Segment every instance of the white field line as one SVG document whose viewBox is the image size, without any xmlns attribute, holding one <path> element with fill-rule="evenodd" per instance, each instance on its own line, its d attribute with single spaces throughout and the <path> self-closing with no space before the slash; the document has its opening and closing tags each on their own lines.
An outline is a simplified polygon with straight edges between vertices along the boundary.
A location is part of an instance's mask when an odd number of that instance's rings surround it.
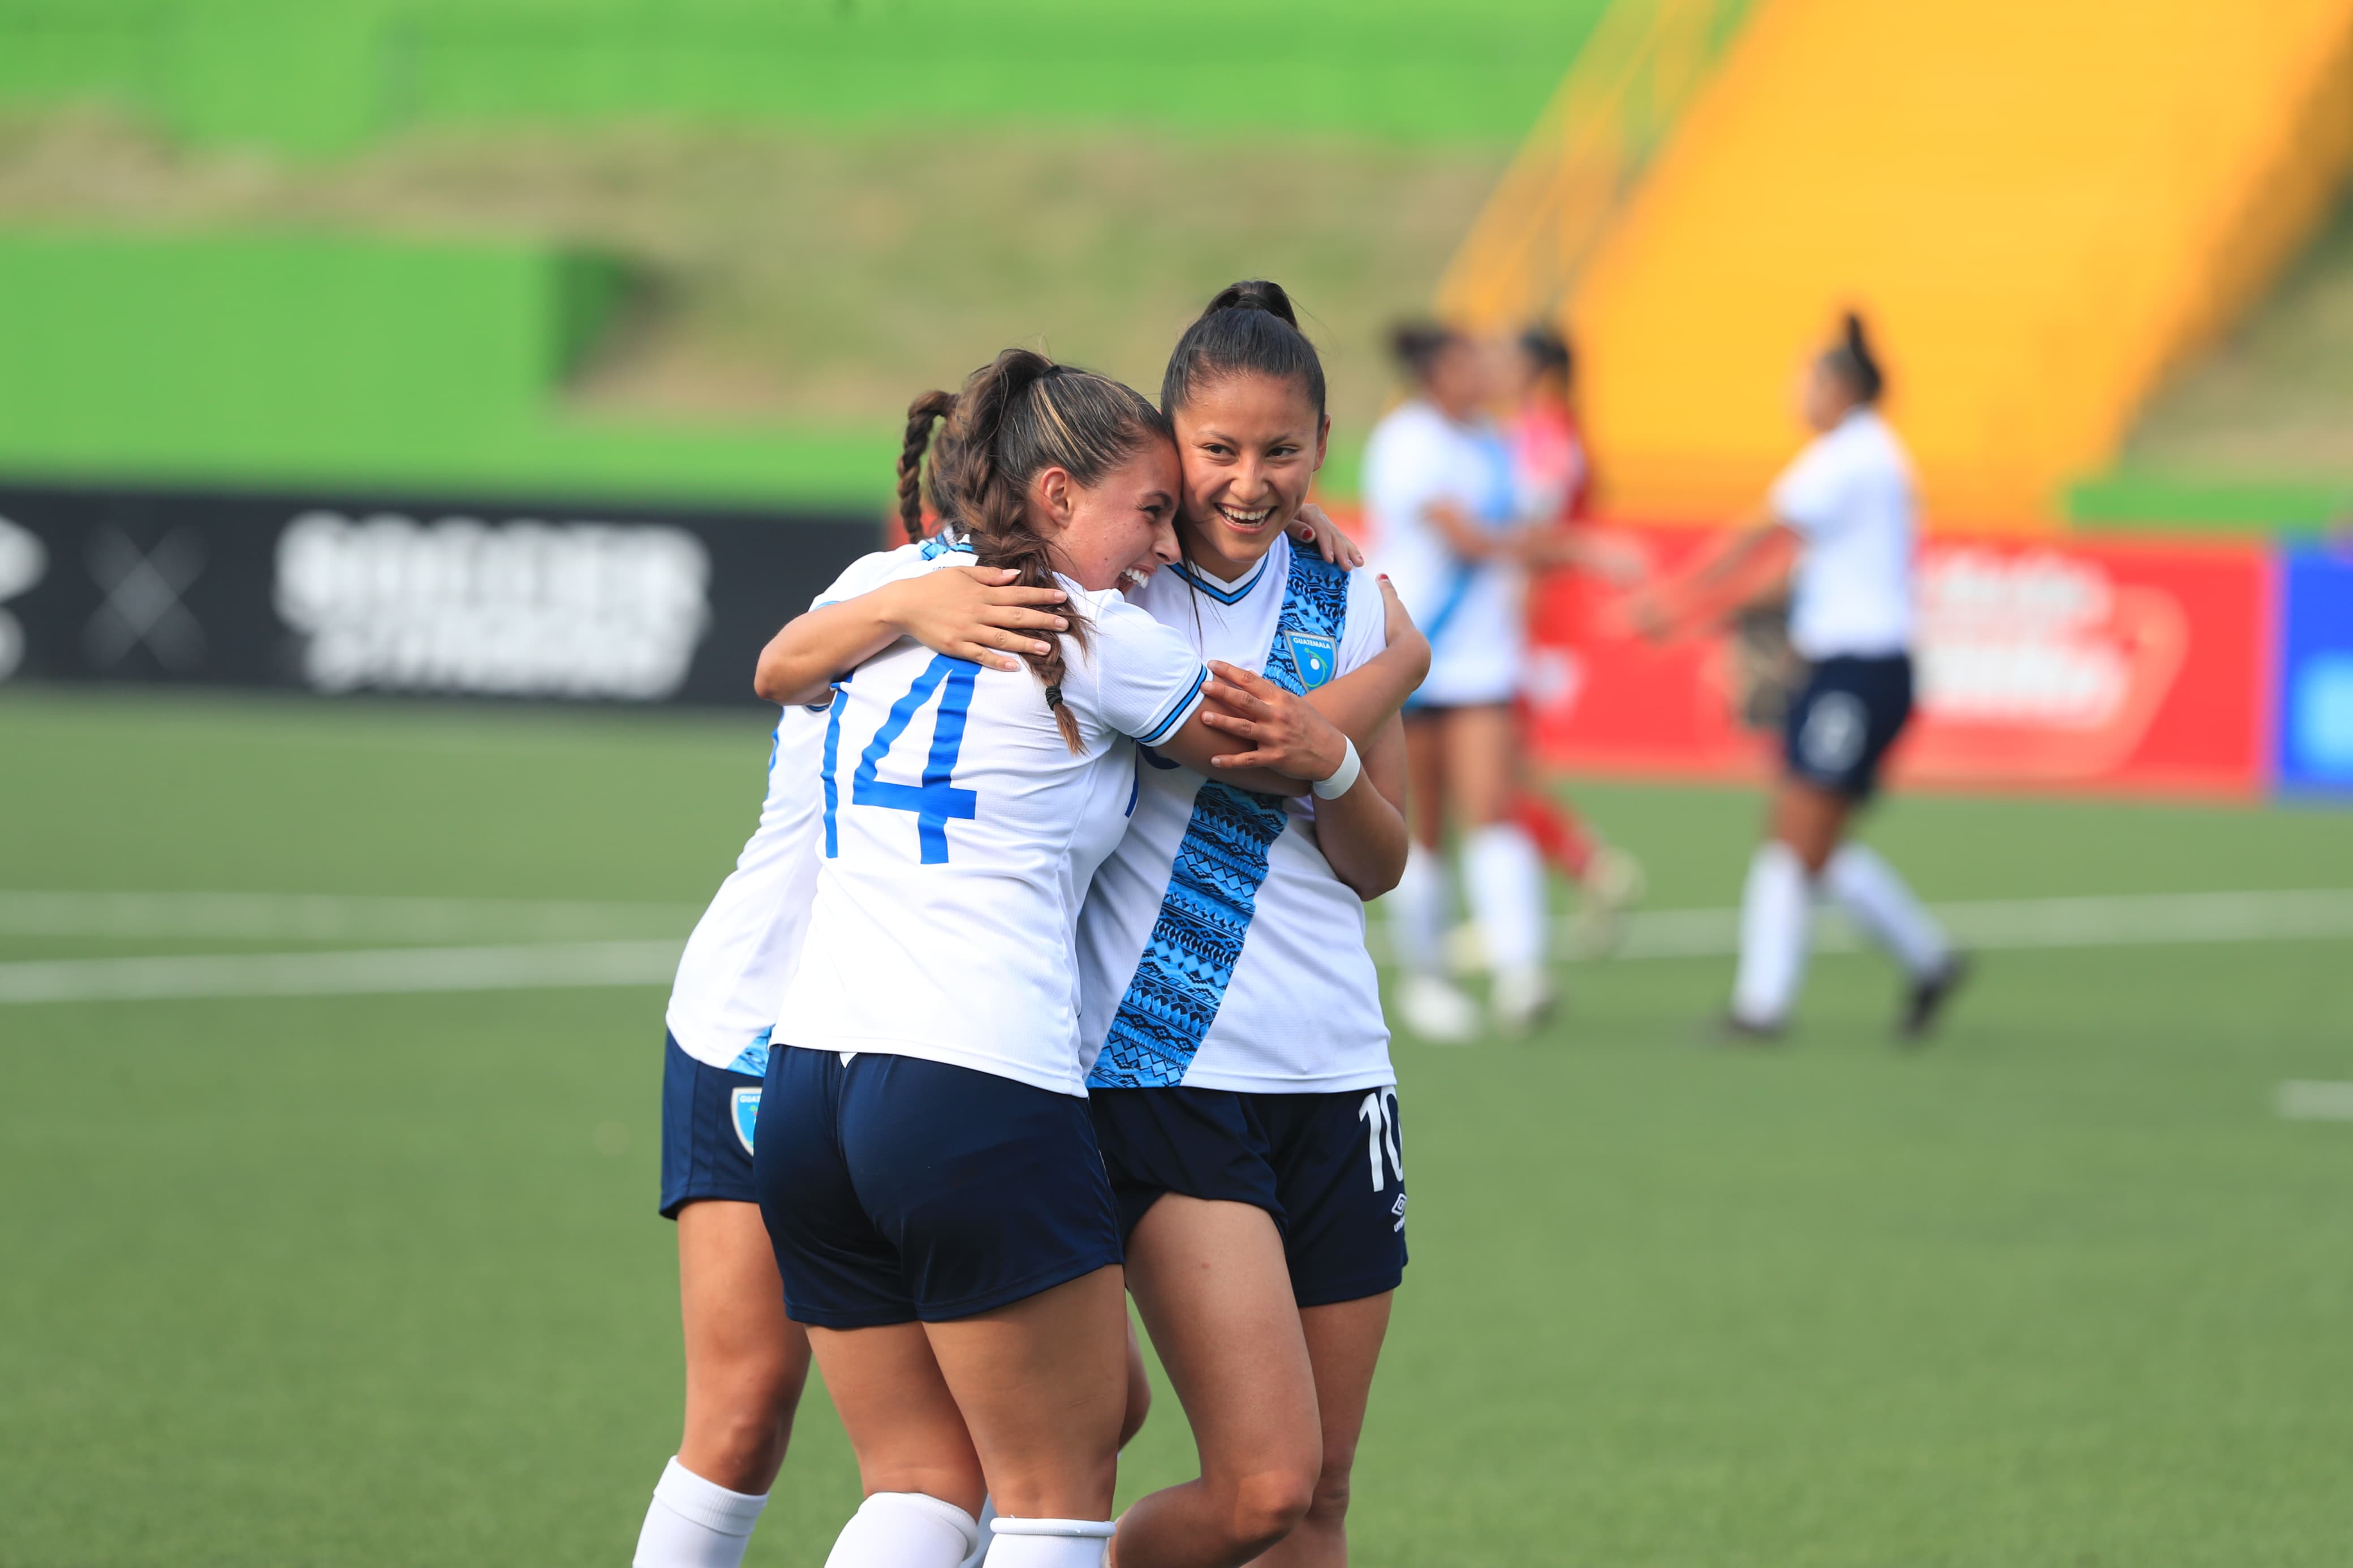
<svg viewBox="0 0 2353 1568">
<path fill-rule="evenodd" d="M 315 952 L 80 959 L 0 963 L 0 1004 L 187 999 L 211 997 L 278 997 L 666 984 L 671 978 L 684 943 L 675 939 L 459 947 L 420 947 Z"/>
<path fill-rule="evenodd" d="M 2291 1080 L 2279 1083 L 2274 1094 L 2274 1111 L 2282 1120 L 2353 1121 L 2353 1082 L 2338 1081 Z"/>
<path fill-rule="evenodd" d="M 665 938 L 273 953 L 0 962 L 0 1005 L 18 1003 L 448 992 L 663 984 L 670 979 L 682 942 Z M 320 940 L 364 934 L 375 938 L 554 934 L 570 926 L 683 925 L 686 912 L 674 906 L 454 900 L 378 900 L 211 894 L 0 894 L 0 932 L 53 935 L 299 936 Z M 1981 951 L 2353 938 L 2353 889 L 1975 901 L 1934 906 L 1934 911 L 1962 946 Z M 1636 914 L 1620 959 L 1724 957 L 1736 951 L 1737 910 L 1700 908 Z M 1833 912 L 1826 912 L 1816 940 L 1823 951 L 1852 950 L 1860 940 Z"/>
<path fill-rule="evenodd" d="M 0 935 L 110 938 L 174 938 L 341 942 L 573 941 L 669 935 L 688 931 L 699 911 L 694 906 L 650 903 L 197 892 L 74 892 L 0 890 Z"/>
</svg>

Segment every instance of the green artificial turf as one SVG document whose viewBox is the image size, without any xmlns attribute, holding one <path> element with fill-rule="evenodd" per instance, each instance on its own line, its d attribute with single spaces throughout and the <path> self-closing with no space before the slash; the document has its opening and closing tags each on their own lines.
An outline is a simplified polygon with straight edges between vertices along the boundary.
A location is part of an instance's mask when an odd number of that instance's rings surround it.
<svg viewBox="0 0 2353 1568">
<path fill-rule="evenodd" d="M 1567 1010 L 1540 1039 L 1450 1051 L 1399 1043 L 1414 1248 L 1356 1478 L 1354 1560 L 1366 1565 L 2336 1565 L 2353 1536 L 2352 1413 L 2353 1126 L 2274 1120 L 2280 1079 L 2353 1078 L 2353 993 L 2343 941 L 1994 953 L 1934 1050 L 1905 1056 L 1882 1039 L 1894 982 L 1870 956 L 1819 959 L 1798 1036 L 1774 1053 L 1709 1054 L 1691 1042 L 1729 978 L 1724 960 L 1637 962 L 1571 971 Z M 678 1419 L 670 1231 L 654 1214 L 660 995 L 642 990 L 0 1007 L 0 1564 L 623 1562 Z M 628 900 L 698 905 L 753 823 L 768 743 L 763 716 L 651 717 L 305 701 L 18 693 L 0 700 L 0 889 L 206 889 Z M 2326 812 L 1922 797 L 1892 803 L 1871 833 L 1933 899 L 2345 885 L 2353 819 Z M 1757 805 L 1741 792 L 1597 784 L 1578 792 L 1600 824 L 1650 864 L 1658 907 L 1722 906 L 1736 898 Z M 750 1563 L 817 1565 L 856 1499 L 853 1468 L 823 1396 L 814 1394 Z M 1123 1497 L 1186 1474 L 1191 1447 L 1166 1388 L 1125 1469 Z M 169 945 L 0 937 L 0 961 Z"/>
</svg>

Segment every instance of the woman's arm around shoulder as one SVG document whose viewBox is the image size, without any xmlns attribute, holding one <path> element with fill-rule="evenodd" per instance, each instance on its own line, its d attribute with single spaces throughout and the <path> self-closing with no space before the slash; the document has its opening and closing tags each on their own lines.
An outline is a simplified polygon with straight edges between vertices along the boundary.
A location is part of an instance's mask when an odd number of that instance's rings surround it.
<svg viewBox="0 0 2353 1568">
<path fill-rule="evenodd" d="M 1056 634 L 1068 626 L 1059 609 L 1067 595 L 1060 589 L 1019 587 L 1010 568 L 944 567 L 885 584 L 867 593 L 813 609 L 787 623 L 760 653 L 754 688 L 765 700 L 787 705 L 818 702 L 835 679 L 907 636 L 939 653 L 1000 669 L 1018 670 L 1024 667 L 1017 654 L 1050 651 L 1033 633 Z"/>
</svg>

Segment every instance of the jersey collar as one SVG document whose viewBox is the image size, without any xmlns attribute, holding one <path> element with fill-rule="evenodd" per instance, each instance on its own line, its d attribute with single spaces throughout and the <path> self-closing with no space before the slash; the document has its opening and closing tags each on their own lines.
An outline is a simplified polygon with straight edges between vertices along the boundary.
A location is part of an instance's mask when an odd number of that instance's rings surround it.
<svg viewBox="0 0 2353 1568">
<path fill-rule="evenodd" d="M 1166 568 L 1193 587 L 1221 604 L 1230 605 L 1240 604 L 1267 574 L 1275 552 L 1271 549 L 1242 579 L 1230 584 L 1224 582 L 1205 571 L 1183 562 L 1172 563 Z"/>
</svg>

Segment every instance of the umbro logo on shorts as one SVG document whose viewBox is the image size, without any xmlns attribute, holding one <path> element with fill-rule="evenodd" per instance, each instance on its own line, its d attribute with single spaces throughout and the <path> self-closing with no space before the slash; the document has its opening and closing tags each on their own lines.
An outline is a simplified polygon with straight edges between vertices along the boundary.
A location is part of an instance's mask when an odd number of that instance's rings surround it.
<svg viewBox="0 0 2353 1568">
<path fill-rule="evenodd" d="M 1392 1231 L 1401 1231 L 1405 1222 L 1405 1215 L 1409 1196 L 1401 1191 L 1396 1200 L 1389 1212 L 1396 1217 Z"/>
</svg>

